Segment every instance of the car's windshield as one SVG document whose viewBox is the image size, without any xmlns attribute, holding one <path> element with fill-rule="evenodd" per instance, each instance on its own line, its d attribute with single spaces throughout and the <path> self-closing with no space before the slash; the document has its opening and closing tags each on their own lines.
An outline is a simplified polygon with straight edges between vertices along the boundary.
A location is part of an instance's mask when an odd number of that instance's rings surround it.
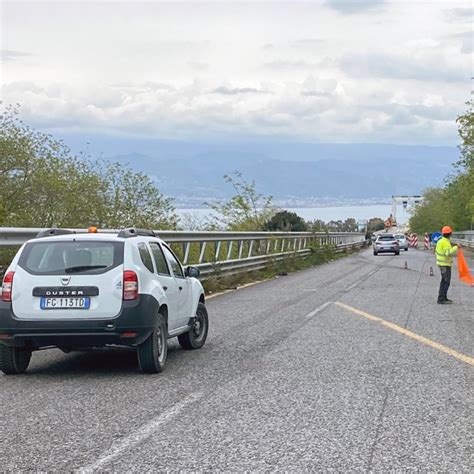
<svg viewBox="0 0 474 474">
<path fill-rule="evenodd" d="M 93 274 L 102 273 L 115 267 L 123 262 L 123 242 L 99 241 L 85 241 L 68 241 L 34 242 L 27 244 L 20 258 L 19 265 L 30 273 L 45 275 L 50 274 L 83 273 Z"/>
</svg>

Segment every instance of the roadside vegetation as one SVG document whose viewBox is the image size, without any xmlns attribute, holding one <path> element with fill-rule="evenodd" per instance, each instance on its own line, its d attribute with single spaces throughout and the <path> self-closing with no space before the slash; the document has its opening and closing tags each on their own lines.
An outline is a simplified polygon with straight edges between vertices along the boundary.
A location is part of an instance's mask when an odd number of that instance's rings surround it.
<svg viewBox="0 0 474 474">
<path fill-rule="evenodd" d="M 410 227 L 412 231 L 421 234 L 425 232 L 431 233 L 439 230 L 445 225 L 450 225 L 453 229 L 460 231 L 474 228 L 474 101 L 469 101 L 468 110 L 457 118 L 458 130 L 460 141 L 460 159 L 454 166 L 453 173 L 446 178 L 445 185 L 440 188 L 431 188 L 424 191 L 423 195 L 424 199 L 422 203 L 416 207 L 410 220 Z"/>
<path fill-rule="evenodd" d="M 18 108 L 6 107 L 0 113 L 0 225 L 23 227 L 87 227 L 91 225 L 106 228 L 114 228 L 133 225 L 152 228 L 173 229 L 177 227 L 177 218 L 170 199 L 163 196 L 147 175 L 132 171 L 130 167 L 101 160 L 93 160 L 86 156 L 75 157 L 64 143 L 47 134 L 34 130 L 19 119 Z"/>
</svg>

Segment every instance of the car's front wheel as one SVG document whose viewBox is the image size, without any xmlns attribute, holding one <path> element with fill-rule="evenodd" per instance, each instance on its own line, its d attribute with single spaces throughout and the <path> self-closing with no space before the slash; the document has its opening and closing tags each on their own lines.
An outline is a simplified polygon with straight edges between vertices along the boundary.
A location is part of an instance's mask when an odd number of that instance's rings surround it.
<svg viewBox="0 0 474 474">
<path fill-rule="evenodd" d="M 209 327 L 208 316 L 206 306 L 200 302 L 197 309 L 194 321 L 189 331 L 177 337 L 182 348 L 187 350 L 198 349 L 202 347 L 206 341 Z"/>
<path fill-rule="evenodd" d="M 8 375 L 20 374 L 24 373 L 27 369 L 31 358 L 32 350 L 20 348 L 7 346 L 0 344 L 0 370 Z"/>
<path fill-rule="evenodd" d="M 163 370 L 167 357 L 167 351 L 168 347 L 167 342 L 168 337 L 166 323 L 163 315 L 158 314 L 156 325 L 151 335 L 141 344 L 137 348 L 138 359 L 140 368 L 143 373 L 158 373 Z"/>
</svg>

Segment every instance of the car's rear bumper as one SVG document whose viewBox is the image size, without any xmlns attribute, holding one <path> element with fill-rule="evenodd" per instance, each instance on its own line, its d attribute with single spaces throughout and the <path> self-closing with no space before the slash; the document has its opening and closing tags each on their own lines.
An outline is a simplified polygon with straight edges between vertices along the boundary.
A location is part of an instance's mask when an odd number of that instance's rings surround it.
<svg viewBox="0 0 474 474">
<path fill-rule="evenodd" d="M 159 308 L 158 302 L 150 295 L 140 295 L 136 301 L 124 301 L 121 311 L 118 316 L 112 318 L 96 320 L 90 319 L 58 320 L 29 320 L 16 318 L 9 303 L 0 302 L 0 343 L 12 346 L 37 348 L 49 346 L 74 347 L 96 347 L 110 344 L 131 345 L 140 344 L 150 335 L 154 327 Z"/>
<path fill-rule="evenodd" d="M 400 248 L 398 247 L 392 247 L 388 248 L 376 248 L 375 251 L 377 253 L 395 253 L 399 252 Z"/>
</svg>

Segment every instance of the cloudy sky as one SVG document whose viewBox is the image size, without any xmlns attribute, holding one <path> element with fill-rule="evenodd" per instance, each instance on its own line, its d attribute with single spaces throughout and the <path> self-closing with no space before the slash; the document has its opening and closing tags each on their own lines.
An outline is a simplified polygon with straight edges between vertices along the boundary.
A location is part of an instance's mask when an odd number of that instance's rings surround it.
<svg viewBox="0 0 474 474">
<path fill-rule="evenodd" d="M 473 73 L 472 2 L 440 1 L 327 0 L 299 2 L 165 2 L 153 1 L 25 2 L 1 1 L 1 78 L 3 103 L 21 103 L 23 117 L 36 126 L 53 132 L 106 133 L 162 138 L 209 139 L 240 137 L 261 137 L 299 141 L 400 143 L 409 144 L 457 144 L 455 117 L 465 110 L 465 102 L 469 99 Z"/>
</svg>

